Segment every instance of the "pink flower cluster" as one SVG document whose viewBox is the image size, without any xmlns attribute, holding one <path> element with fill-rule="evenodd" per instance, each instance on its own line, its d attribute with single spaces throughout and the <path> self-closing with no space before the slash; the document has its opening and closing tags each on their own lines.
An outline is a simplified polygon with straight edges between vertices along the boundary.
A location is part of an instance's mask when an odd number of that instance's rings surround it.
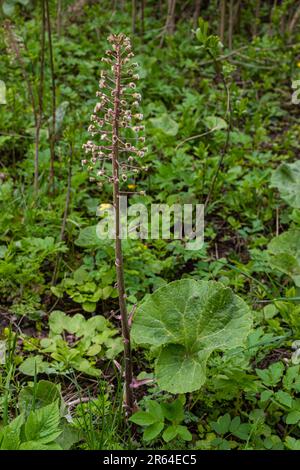
<svg viewBox="0 0 300 470">
<path fill-rule="evenodd" d="M 137 64 L 132 62 L 133 55 L 130 39 L 123 34 L 109 35 L 108 40 L 112 47 L 106 51 L 106 57 L 102 58 L 102 62 L 107 65 L 107 70 L 102 70 L 99 82 L 99 91 L 95 92 L 98 99 L 94 109 L 88 131 L 93 138 L 83 145 L 86 156 L 82 161 L 82 165 L 86 166 L 91 175 L 90 180 L 95 181 L 101 187 L 105 178 L 111 183 L 116 178 L 121 181 L 127 181 L 128 173 L 138 174 L 142 168 L 146 171 L 147 167 L 141 167 L 140 162 L 147 150 L 143 145 L 146 139 L 142 134 L 145 127 L 140 123 L 143 119 L 143 114 L 135 110 L 140 106 L 141 96 L 136 90 L 136 81 L 140 78 L 136 72 Z M 117 161 L 118 168 L 117 175 L 112 169 L 112 161 L 115 157 Z"/>
</svg>

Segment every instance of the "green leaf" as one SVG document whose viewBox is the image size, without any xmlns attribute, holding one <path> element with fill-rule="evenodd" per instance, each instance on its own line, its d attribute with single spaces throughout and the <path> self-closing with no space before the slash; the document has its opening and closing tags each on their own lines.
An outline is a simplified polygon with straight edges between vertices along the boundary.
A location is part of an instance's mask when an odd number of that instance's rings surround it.
<svg viewBox="0 0 300 470">
<path fill-rule="evenodd" d="M 178 398 L 178 399 L 171 403 L 163 403 L 162 402 L 161 407 L 163 411 L 163 415 L 170 421 L 174 423 L 180 423 L 184 418 L 184 413 L 183 404 L 180 398 Z"/>
<path fill-rule="evenodd" d="M 155 375 L 160 389 L 175 393 L 186 393 L 199 389 L 206 380 L 206 362 L 211 353 L 215 350 L 226 350 L 242 345 L 250 330 L 252 321 L 249 309 L 243 300 L 238 297 L 228 288 L 219 283 L 211 281 L 197 281 L 190 279 L 185 279 L 168 284 L 158 289 L 143 302 L 137 309 L 132 328 L 132 337 L 136 343 L 160 347 L 158 358 L 155 365 Z"/>
<path fill-rule="evenodd" d="M 96 229 L 97 229 L 97 225 L 92 226 L 86 227 L 80 230 L 79 235 L 75 242 L 76 245 L 85 248 L 98 248 L 103 244 L 103 240 L 102 240 L 98 237 Z"/>
<path fill-rule="evenodd" d="M 61 430 L 59 429 L 60 417 L 59 410 L 58 401 L 55 402 L 46 406 L 35 411 L 31 411 L 25 424 L 25 432 L 26 440 L 31 441 L 38 441 L 43 444 L 47 444 L 53 441 L 61 434 Z"/>
<path fill-rule="evenodd" d="M 272 267 L 290 276 L 298 287 L 300 287 L 300 230 L 296 229 L 291 229 L 272 239 L 268 246 L 268 252 L 270 256 L 270 263 Z"/>
<path fill-rule="evenodd" d="M 275 399 L 281 404 L 289 408 L 291 408 L 293 399 L 291 395 L 288 393 L 281 390 L 279 390 L 279 391 L 275 393 Z"/>
<path fill-rule="evenodd" d="M 101 375 L 101 370 L 97 369 L 91 365 L 89 361 L 86 359 L 80 357 L 73 361 L 72 362 L 72 366 L 77 370 L 91 376 L 98 377 Z"/>
<path fill-rule="evenodd" d="M 296 366 L 291 366 L 288 368 L 284 377 L 283 380 L 284 387 L 290 390 L 291 389 L 294 387 L 295 383 L 299 377 L 299 369 L 300 369 L 299 365 L 294 365 Z"/>
<path fill-rule="evenodd" d="M 57 335 L 63 333 L 64 330 L 72 334 L 79 332 L 81 332 L 85 325 L 86 321 L 83 315 L 77 314 L 71 317 L 71 316 L 66 315 L 64 312 L 56 310 L 58 311 L 54 311 L 50 314 L 49 321 L 49 326 L 52 333 Z"/>
<path fill-rule="evenodd" d="M 261 394 L 260 398 L 261 402 L 265 402 L 269 400 L 273 395 L 273 391 L 269 390 L 264 390 Z"/>
<path fill-rule="evenodd" d="M 58 438 L 56 439 L 56 443 L 64 450 L 69 450 L 75 443 L 79 442 L 82 438 L 81 431 L 76 428 L 70 426 L 70 424 L 64 419 L 61 423 L 60 425 L 62 430 L 62 432 Z"/>
<path fill-rule="evenodd" d="M 28 451 L 35 450 L 63 450 L 61 446 L 57 443 L 45 444 L 41 441 L 26 441 L 20 445 L 19 450 L 30 450 Z"/>
<path fill-rule="evenodd" d="M 208 36 L 208 31 L 209 23 L 202 18 L 200 16 L 198 19 L 199 28 L 197 28 L 196 32 L 196 36 L 198 40 L 202 45 L 206 45 L 206 43 Z"/>
<path fill-rule="evenodd" d="M 2 5 L 3 13 L 7 16 L 11 17 L 14 13 L 15 9 L 15 4 L 12 2 L 8 0 L 5 0 Z"/>
<path fill-rule="evenodd" d="M 164 427 L 164 422 L 156 422 L 151 425 L 147 427 L 144 431 L 143 436 L 143 440 L 147 442 L 152 440 L 158 436 L 160 434 Z"/>
<path fill-rule="evenodd" d="M 139 411 L 130 417 L 130 421 L 141 426 L 148 426 L 154 424 L 156 421 L 157 423 L 157 417 L 149 412 L 143 411 Z"/>
<path fill-rule="evenodd" d="M 289 413 L 288 414 L 286 418 L 286 423 L 289 424 L 297 424 L 300 420 L 300 411 L 294 410 Z"/>
<path fill-rule="evenodd" d="M 151 124 L 154 128 L 158 129 L 166 135 L 169 136 L 176 136 L 178 132 L 179 127 L 177 122 L 172 119 L 166 112 L 159 117 L 150 119 Z"/>
<path fill-rule="evenodd" d="M 91 313 L 95 311 L 97 306 L 97 304 L 92 302 L 83 302 L 82 306 L 84 310 L 85 311 L 89 313 Z"/>
<path fill-rule="evenodd" d="M 221 435 L 223 435 L 229 432 L 230 428 L 231 420 L 229 413 L 227 413 L 223 416 L 220 416 L 216 422 L 212 422 L 211 425 L 212 429 L 216 432 Z"/>
<path fill-rule="evenodd" d="M 205 119 L 205 123 L 210 130 L 218 130 L 225 129 L 227 128 L 227 124 L 225 120 L 219 117 L 215 116 L 207 116 Z"/>
<path fill-rule="evenodd" d="M 157 421 L 164 421 L 163 404 L 160 404 L 153 400 L 148 400 L 147 403 L 147 410 L 152 416 L 156 418 Z"/>
<path fill-rule="evenodd" d="M 23 361 L 19 367 L 19 370 L 25 375 L 31 376 L 35 376 L 36 374 L 43 373 L 47 370 L 49 366 L 48 363 L 47 363 L 43 361 L 43 357 L 39 355 L 29 357 Z"/>
<path fill-rule="evenodd" d="M 11 431 L 5 427 L 3 430 L 4 431 L 4 435 L 1 443 L 0 450 L 18 450 L 20 445 L 20 432 L 18 431 Z"/>
<path fill-rule="evenodd" d="M 230 424 L 229 430 L 232 434 L 233 433 L 238 430 L 238 427 L 239 429 L 241 423 L 240 418 L 240 417 L 236 416 L 238 417 L 233 418 L 233 419 Z"/>
<path fill-rule="evenodd" d="M 101 345 L 97 344 L 94 344 L 87 350 L 86 355 L 89 356 L 94 356 L 98 354 L 102 350 Z"/>
<path fill-rule="evenodd" d="M 285 440 L 286 447 L 291 450 L 300 450 L 300 439 L 296 439 L 292 437 L 288 436 Z"/>
<path fill-rule="evenodd" d="M 8 425 L 1 429 L 1 434 L 3 435 L 3 439 L 0 438 L 1 445 L 0 448 L 2 450 L 18 450 L 20 445 L 20 439 L 21 429 L 24 422 L 24 414 L 22 413 L 16 418 Z"/>
<path fill-rule="evenodd" d="M 265 385 L 273 387 L 274 386 L 281 380 L 284 370 L 284 366 L 282 362 L 278 362 L 271 364 L 268 369 L 256 369 L 257 374 L 262 380 Z"/>
<path fill-rule="evenodd" d="M 108 348 L 105 353 L 105 356 L 109 359 L 113 359 L 123 351 L 124 346 L 123 341 L 121 337 L 116 337 L 118 338 L 108 338 L 105 342 L 106 347 Z"/>
<path fill-rule="evenodd" d="M 171 425 L 166 428 L 162 436 L 165 442 L 169 442 L 175 438 L 178 434 L 178 425 Z"/>
<path fill-rule="evenodd" d="M 279 166 L 273 173 L 271 179 L 271 187 L 274 187 L 278 189 L 283 200 L 288 203 L 291 207 L 296 208 L 300 208 L 300 161 L 298 160 L 293 163 L 284 163 Z"/>
<path fill-rule="evenodd" d="M 181 425 L 177 425 L 177 430 L 178 434 L 183 440 L 187 441 L 191 441 L 192 439 L 192 435 L 189 430 L 188 430 L 186 426 Z"/>
<path fill-rule="evenodd" d="M 251 430 L 251 425 L 248 423 L 242 423 L 237 429 L 232 432 L 232 434 L 242 440 L 247 440 L 249 436 L 249 434 Z"/>
<path fill-rule="evenodd" d="M 22 388 L 19 394 L 18 403 L 20 411 L 28 414 L 33 406 L 33 404 L 35 409 L 43 407 L 50 404 L 54 401 L 60 401 L 61 397 L 60 392 L 56 384 L 46 380 L 40 380 L 37 384 L 29 385 Z"/>
<path fill-rule="evenodd" d="M 136 424 L 143 426 L 151 426 L 155 423 L 159 423 L 164 421 L 164 417 L 162 407 L 161 405 L 153 400 L 149 400 L 147 403 L 147 411 L 140 411 L 136 412 L 132 417 L 131 415 L 130 421 L 134 422 Z M 151 431 L 148 432 L 151 434 Z M 154 429 L 153 427 L 153 431 L 154 433 Z"/>
</svg>

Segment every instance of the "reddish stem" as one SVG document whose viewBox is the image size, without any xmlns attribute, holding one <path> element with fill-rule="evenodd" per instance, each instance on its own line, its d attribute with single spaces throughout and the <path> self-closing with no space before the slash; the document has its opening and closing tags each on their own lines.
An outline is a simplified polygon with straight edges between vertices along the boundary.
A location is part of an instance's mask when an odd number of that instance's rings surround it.
<svg viewBox="0 0 300 470">
<path fill-rule="evenodd" d="M 130 330 L 128 322 L 128 317 L 127 313 L 123 263 L 122 244 L 120 236 L 120 210 L 119 171 L 119 165 L 118 161 L 119 153 L 119 126 L 120 104 L 121 72 L 121 58 L 120 45 L 116 44 L 116 63 L 114 75 L 115 81 L 114 108 L 114 112 L 112 130 L 112 156 L 113 178 L 113 201 L 115 212 L 115 259 L 119 299 L 119 304 L 121 317 L 122 333 L 124 345 L 125 390 L 125 403 L 128 415 L 132 414 L 134 402 L 133 397 L 133 392 L 131 387 L 132 381 L 132 361 L 130 337 Z"/>
</svg>

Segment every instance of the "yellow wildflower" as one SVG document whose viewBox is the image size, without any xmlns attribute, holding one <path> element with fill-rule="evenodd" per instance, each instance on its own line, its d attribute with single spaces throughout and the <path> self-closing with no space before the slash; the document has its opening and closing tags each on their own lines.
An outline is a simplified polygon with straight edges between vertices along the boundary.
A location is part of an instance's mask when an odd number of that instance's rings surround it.
<svg viewBox="0 0 300 470">
<path fill-rule="evenodd" d="M 111 204 L 106 203 L 102 203 L 99 207 L 100 212 L 101 211 L 104 211 L 109 209 L 111 208 Z"/>
</svg>

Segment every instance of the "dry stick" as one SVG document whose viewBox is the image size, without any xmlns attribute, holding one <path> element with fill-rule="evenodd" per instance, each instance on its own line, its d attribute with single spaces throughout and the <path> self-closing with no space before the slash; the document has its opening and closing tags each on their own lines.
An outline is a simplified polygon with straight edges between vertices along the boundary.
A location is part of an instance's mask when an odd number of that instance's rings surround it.
<svg viewBox="0 0 300 470">
<path fill-rule="evenodd" d="M 219 127 L 215 127 L 207 131 L 206 131 L 202 133 L 197 135 L 191 136 L 178 143 L 178 144 L 175 149 L 176 152 L 184 143 L 185 143 L 189 141 L 198 139 L 202 137 L 212 133 L 219 129 L 217 128 Z"/>
<path fill-rule="evenodd" d="M 30 78 L 26 70 L 26 66 L 21 54 L 19 47 L 13 33 L 12 26 L 9 20 L 4 21 L 4 29 L 6 33 L 9 45 L 18 63 L 28 90 L 29 100 L 30 98 L 34 119 L 35 128 L 36 127 L 37 119 L 37 112 L 35 99 Z"/>
<path fill-rule="evenodd" d="M 7 136 L 13 136 L 23 138 L 30 139 L 34 138 L 32 136 L 28 135 L 23 135 L 15 133 L 8 133 L 0 132 L 0 135 Z"/>
<path fill-rule="evenodd" d="M 114 74 L 115 82 L 115 87 L 113 116 L 112 135 L 113 140 L 112 145 L 112 158 L 113 180 L 113 203 L 115 211 L 115 260 L 117 277 L 117 281 L 119 297 L 119 303 L 122 329 L 122 333 L 124 344 L 124 357 L 125 379 L 125 403 L 128 415 L 132 413 L 134 403 L 131 385 L 133 376 L 132 371 L 132 361 L 130 337 L 130 332 L 128 322 L 128 318 L 125 298 L 126 298 L 125 290 L 122 245 L 120 234 L 120 210 L 119 171 L 119 166 L 118 162 L 119 152 L 119 143 L 118 139 L 119 135 L 120 98 L 121 78 L 121 57 L 120 44 L 116 44 L 116 65 Z"/>
<path fill-rule="evenodd" d="M 56 31 L 59 38 L 61 34 L 62 18 L 62 0 L 58 0 L 57 7 L 57 16 L 56 27 Z"/>
<path fill-rule="evenodd" d="M 71 192 L 72 172 L 73 152 L 73 145 L 71 142 L 70 149 L 70 153 L 68 165 L 68 169 L 67 188 L 67 192 L 66 196 L 65 207 L 62 223 L 60 237 L 60 241 L 64 241 L 65 237 L 65 231 L 67 218 L 69 211 Z"/>
<path fill-rule="evenodd" d="M 300 16 L 300 1 L 295 12 L 289 24 L 287 29 L 289 34 L 292 35 L 294 29 L 299 20 Z"/>
<path fill-rule="evenodd" d="M 279 229 L 280 225 L 279 218 L 279 207 L 276 207 L 276 236 L 280 235 L 279 234 Z"/>
<path fill-rule="evenodd" d="M 8 20 L 4 22 L 4 27 L 9 45 L 20 67 L 25 82 L 27 86 L 29 97 L 31 102 L 34 120 L 35 131 L 35 135 L 34 139 L 35 145 L 34 170 L 34 188 L 35 194 L 37 194 L 38 188 L 38 176 L 39 170 L 38 166 L 39 148 L 39 138 L 42 115 L 43 88 L 44 74 L 44 53 L 45 31 L 45 20 L 44 3 L 42 3 L 42 16 L 41 57 L 40 86 L 38 98 L 38 107 L 36 103 L 30 78 L 26 70 L 26 66 L 21 54 L 19 46 L 13 32 L 11 23 Z"/>
<path fill-rule="evenodd" d="M 174 32 L 175 24 L 175 14 L 176 0 L 168 0 L 168 10 L 166 26 L 166 30 L 167 34 L 171 34 Z"/>
<path fill-rule="evenodd" d="M 270 11 L 269 18 L 269 24 L 268 31 L 269 35 L 271 35 L 273 31 L 273 19 L 274 13 L 276 9 L 277 5 L 277 0 L 274 0 L 273 4 Z"/>
<path fill-rule="evenodd" d="M 132 0 L 132 34 L 134 35 L 136 32 L 136 28 L 137 10 L 137 4 L 136 0 Z"/>
<path fill-rule="evenodd" d="M 196 28 L 198 23 L 198 19 L 200 15 L 201 6 L 202 0 L 196 0 L 195 5 L 195 7 L 193 17 L 193 24 L 194 28 Z"/>
<path fill-rule="evenodd" d="M 38 109 L 36 126 L 35 137 L 35 147 L 34 170 L 34 191 L 35 197 L 37 197 L 39 184 L 38 180 L 39 176 L 39 147 L 40 131 L 42 123 L 43 109 L 43 102 L 44 80 L 45 52 L 45 25 L 46 21 L 45 12 L 45 0 L 43 0 L 41 4 L 42 6 L 42 26 L 41 35 L 40 70 L 40 81 L 38 95 Z"/>
<path fill-rule="evenodd" d="M 239 53 L 239 51 L 250 48 L 249 47 L 249 45 L 244 45 L 246 46 L 241 46 L 241 47 L 228 53 L 218 57 L 202 62 L 199 63 L 199 66 L 203 67 L 214 63 L 215 60 L 217 62 L 222 61 L 230 57 Z"/>
<path fill-rule="evenodd" d="M 233 33 L 234 11 L 233 13 L 234 4 L 233 0 L 230 0 L 229 3 L 229 11 L 228 30 L 228 47 L 230 50 L 232 49 Z"/>
<path fill-rule="evenodd" d="M 147 0 L 141 0 L 141 4 L 140 17 L 141 31 L 140 33 L 143 39 L 144 36 L 144 32 L 145 26 L 144 21 L 145 5 L 145 1 Z"/>
<path fill-rule="evenodd" d="M 216 171 L 214 176 L 206 199 L 204 204 L 204 208 L 206 209 L 214 190 L 215 184 L 220 171 L 223 164 L 224 159 L 228 149 L 230 140 L 231 122 L 231 111 L 230 92 L 223 74 L 221 70 L 220 65 L 217 61 L 216 62 L 214 58 L 211 54 L 211 56 L 214 61 L 216 72 L 220 75 L 227 98 L 227 103 L 226 116 L 228 116 L 227 125 L 226 140 L 223 148 L 221 154 L 217 167 Z"/>
<path fill-rule="evenodd" d="M 175 17 L 174 19 L 175 14 L 176 0 L 168 0 L 168 8 L 166 21 L 164 29 L 162 33 L 162 35 L 160 43 L 160 47 L 164 46 L 163 45 L 165 35 L 168 34 L 168 35 L 173 34 L 175 26 Z"/>
<path fill-rule="evenodd" d="M 45 0 L 46 8 L 47 28 L 49 47 L 50 63 L 51 77 L 52 87 L 51 85 L 52 93 L 52 129 L 49 125 L 49 133 L 50 155 L 50 165 L 49 184 L 50 192 L 54 193 L 54 172 L 55 150 L 55 138 L 56 116 L 56 97 L 55 80 L 54 63 L 53 54 L 52 39 L 51 22 L 49 8 L 49 0 Z"/>
<path fill-rule="evenodd" d="M 241 10 L 241 0 L 238 0 L 234 6 L 233 11 L 234 12 L 233 17 L 233 30 L 236 26 L 238 29 L 239 32 L 240 30 Z"/>
<path fill-rule="evenodd" d="M 220 0 L 220 12 L 219 31 L 219 35 L 222 43 L 224 44 L 225 23 L 226 11 L 226 0 Z"/>
<path fill-rule="evenodd" d="M 260 17 L 260 0 L 256 0 L 255 9 L 255 19 L 253 23 L 252 34 L 253 38 L 254 37 L 257 35 L 257 31 Z"/>
<path fill-rule="evenodd" d="M 62 242 L 65 238 L 65 232 L 67 219 L 69 212 L 70 203 L 71 195 L 72 170 L 73 154 L 73 145 L 71 142 L 70 147 L 70 152 L 68 164 L 67 190 L 65 203 L 65 207 L 62 222 L 59 240 Z M 57 278 L 58 271 L 61 260 L 61 254 L 58 254 L 56 261 L 54 270 L 52 278 L 51 285 L 55 285 Z"/>
</svg>

